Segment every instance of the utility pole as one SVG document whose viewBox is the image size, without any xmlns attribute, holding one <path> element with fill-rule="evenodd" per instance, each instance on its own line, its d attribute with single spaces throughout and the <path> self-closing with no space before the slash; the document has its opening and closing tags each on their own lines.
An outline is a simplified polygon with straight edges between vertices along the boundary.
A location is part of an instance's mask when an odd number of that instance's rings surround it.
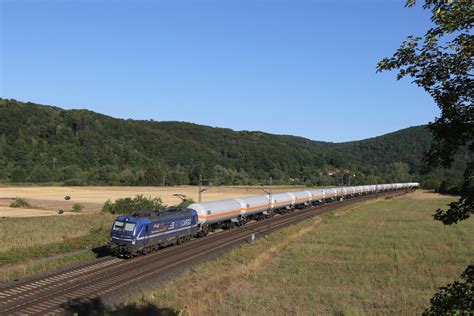
<svg viewBox="0 0 474 316">
<path fill-rule="evenodd" d="M 263 190 L 264 192 L 268 194 L 269 198 L 269 210 L 268 214 L 271 218 L 273 211 L 274 210 L 270 210 L 270 209 L 272 205 L 273 200 L 272 195 L 272 180 L 273 180 L 271 176 L 270 175 L 269 182 L 269 189 L 267 190 Z M 271 221 L 267 221 L 268 225 L 268 227 L 267 229 L 270 234 L 271 230 Z"/>
<path fill-rule="evenodd" d="M 269 179 L 269 189 L 267 190 L 263 190 L 264 192 L 268 194 L 269 198 L 269 207 L 271 207 L 272 201 L 272 180 L 273 180 L 271 176 Z"/>
<path fill-rule="evenodd" d="M 273 180 L 271 176 L 270 175 L 269 182 L 269 186 L 270 186 L 269 190 L 270 194 L 269 193 L 270 197 L 270 201 L 272 198 L 272 180 Z"/>
<path fill-rule="evenodd" d="M 202 192 L 203 192 L 207 190 L 206 188 L 202 188 L 202 184 L 203 180 L 202 179 L 202 175 L 199 175 L 199 184 L 198 199 L 198 203 L 200 203 L 202 199 Z"/>
</svg>

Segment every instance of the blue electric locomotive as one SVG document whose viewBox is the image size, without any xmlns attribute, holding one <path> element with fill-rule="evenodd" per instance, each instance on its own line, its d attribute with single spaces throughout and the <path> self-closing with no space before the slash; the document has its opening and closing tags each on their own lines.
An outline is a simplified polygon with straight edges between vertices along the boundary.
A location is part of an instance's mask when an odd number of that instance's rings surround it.
<svg viewBox="0 0 474 316">
<path fill-rule="evenodd" d="M 125 257 L 131 257 L 142 254 L 145 254 L 161 247 L 177 243 L 179 244 L 189 239 L 197 234 L 198 228 L 198 216 L 196 211 L 189 209 L 173 208 L 158 212 L 152 211 L 144 211 L 136 212 L 131 215 L 121 215 L 116 217 L 111 230 L 109 248 L 114 255 Z"/>
</svg>

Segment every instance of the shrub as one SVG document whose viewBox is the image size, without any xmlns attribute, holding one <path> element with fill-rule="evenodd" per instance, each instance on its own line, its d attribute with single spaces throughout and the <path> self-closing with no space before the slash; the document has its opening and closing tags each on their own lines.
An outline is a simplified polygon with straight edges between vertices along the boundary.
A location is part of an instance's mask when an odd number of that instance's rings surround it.
<svg viewBox="0 0 474 316">
<path fill-rule="evenodd" d="M 77 203 L 73 205 L 72 208 L 72 212 L 81 212 L 83 208 L 83 206 Z"/>
<path fill-rule="evenodd" d="M 111 212 L 122 214 L 130 214 L 136 211 L 143 210 L 149 210 L 161 208 L 166 207 L 163 204 L 161 199 L 159 198 L 146 197 L 142 195 L 138 195 L 133 198 L 128 197 L 126 198 L 120 198 L 112 202 L 110 200 L 106 201 L 101 211 L 107 212 Z"/>
<path fill-rule="evenodd" d="M 10 207 L 17 208 L 24 208 L 31 207 L 31 206 L 26 200 L 26 199 L 20 197 L 16 197 L 14 201 L 10 204 Z"/>
<path fill-rule="evenodd" d="M 191 204 L 196 202 L 191 198 L 190 198 L 188 199 L 183 200 L 179 205 L 178 203 L 178 207 L 180 207 L 185 208 L 189 206 Z"/>
<path fill-rule="evenodd" d="M 429 177 L 429 178 L 422 180 L 421 184 L 423 188 L 431 190 L 437 190 L 441 183 L 442 182 L 438 179 L 434 177 Z"/>
</svg>

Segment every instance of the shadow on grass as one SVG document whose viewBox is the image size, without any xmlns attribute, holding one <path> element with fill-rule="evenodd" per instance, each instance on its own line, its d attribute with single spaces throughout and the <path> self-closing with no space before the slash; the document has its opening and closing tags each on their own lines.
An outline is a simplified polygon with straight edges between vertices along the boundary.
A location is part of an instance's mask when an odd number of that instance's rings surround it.
<svg viewBox="0 0 474 316">
<path fill-rule="evenodd" d="M 111 255 L 109 248 L 108 249 L 107 245 L 101 245 L 103 246 L 98 246 L 93 248 L 92 251 L 96 256 L 96 258 L 99 258 Z"/>
<path fill-rule="evenodd" d="M 113 315 L 117 316 L 124 315 L 142 315 L 146 316 L 150 315 L 161 315 L 165 316 L 172 315 L 179 315 L 174 309 L 166 308 L 158 308 L 155 306 L 150 304 L 140 305 L 132 304 L 118 307 L 112 310 L 105 306 L 103 302 L 99 299 L 93 299 L 85 302 L 73 300 L 61 306 L 64 310 L 66 315 L 75 315 L 79 316 L 86 315 L 91 315 L 95 316 L 104 315 Z"/>
</svg>

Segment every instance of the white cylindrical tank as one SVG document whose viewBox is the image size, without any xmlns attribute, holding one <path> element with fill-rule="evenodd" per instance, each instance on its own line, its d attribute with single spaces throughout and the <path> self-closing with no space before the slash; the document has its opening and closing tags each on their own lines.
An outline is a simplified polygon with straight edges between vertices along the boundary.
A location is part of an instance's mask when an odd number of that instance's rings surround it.
<svg viewBox="0 0 474 316">
<path fill-rule="evenodd" d="M 237 200 L 231 199 L 223 200 L 200 203 L 193 203 L 187 207 L 196 211 L 198 215 L 198 220 L 200 224 L 208 223 L 209 225 L 218 222 L 232 219 L 237 218 L 241 215 L 241 205 Z"/>
<path fill-rule="evenodd" d="M 355 189 L 356 188 L 352 186 L 350 187 L 346 187 L 346 192 L 347 190 L 346 194 L 349 195 L 354 195 L 356 193 Z"/>
<path fill-rule="evenodd" d="M 325 194 L 325 198 L 335 198 L 337 195 L 337 190 L 335 188 L 332 188 L 328 189 L 324 189 Z"/>
<path fill-rule="evenodd" d="M 245 197 L 237 199 L 235 200 L 240 203 L 241 207 L 241 214 L 244 215 L 251 215 L 261 213 L 269 210 L 270 208 L 270 201 L 268 196 L 253 196 L 249 197 Z"/>
<path fill-rule="evenodd" d="M 293 194 L 288 192 L 289 193 L 283 193 L 273 194 L 272 197 L 272 208 L 275 209 L 283 208 L 288 207 L 293 207 L 296 199 L 294 195 Z"/>
<path fill-rule="evenodd" d="M 295 205 L 299 205 L 303 204 L 308 203 L 311 201 L 311 197 L 312 197 L 311 193 L 307 191 L 300 191 L 296 192 L 291 192 L 295 197 Z"/>
<path fill-rule="evenodd" d="M 311 190 L 309 191 L 312 196 L 311 201 L 322 201 L 325 197 L 325 191 L 321 189 L 317 189 L 315 190 Z"/>
</svg>

